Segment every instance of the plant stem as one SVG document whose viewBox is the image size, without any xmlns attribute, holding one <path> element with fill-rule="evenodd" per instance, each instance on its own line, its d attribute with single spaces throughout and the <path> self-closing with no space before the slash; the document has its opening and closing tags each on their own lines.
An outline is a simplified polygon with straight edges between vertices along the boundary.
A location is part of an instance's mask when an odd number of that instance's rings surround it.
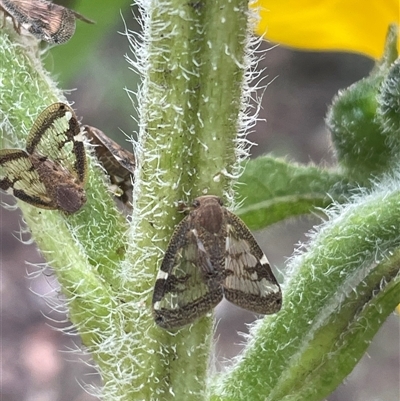
<svg viewBox="0 0 400 401">
<path fill-rule="evenodd" d="M 291 262 L 292 275 L 284 291 L 283 308 L 278 314 L 265 318 L 253 328 L 252 339 L 238 364 L 219 382 L 214 400 L 241 400 L 245 397 L 254 400 L 321 400 L 337 387 L 360 359 L 373 336 L 400 300 L 400 262 L 400 239 L 398 235 L 398 227 L 400 223 L 400 173 L 391 178 L 387 178 L 369 194 L 359 195 L 354 201 L 335 213 L 330 212 L 331 217 L 314 236 L 306 253 L 298 254 Z"/>
<path fill-rule="evenodd" d="M 109 369 L 109 360 L 116 355 L 115 349 L 105 350 L 104 344 L 120 330 L 122 318 L 117 306 L 119 302 L 114 293 L 118 293 L 119 283 L 117 274 L 120 262 L 123 258 L 126 246 L 125 234 L 127 227 L 124 217 L 117 210 L 105 183 L 102 171 L 94 166 L 95 162 L 89 153 L 89 178 L 85 189 L 88 201 L 78 213 L 68 216 L 61 212 L 39 209 L 22 202 L 18 202 L 31 233 L 45 259 L 54 269 L 69 309 L 69 317 L 80 333 L 83 342 L 92 355 L 103 375 L 104 382 L 108 381 L 112 375 Z M 65 101 L 64 97 L 41 66 L 37 42 L 31 38 L 18 35 L 6 27 L 0 30 L 0 50 L 2 87 L 0 93 L 0 113 L 2 124 L 1 143 L 9 147 L 25 148 L 27 134 L 36 118 L 41 111 L 55 101 Z"/>
<path fill-rule="evenodd" d="M 181 330 L 169 332 L 155 326 L 150 312 L 151 308 L 150 299 L 158 267 L 174 228 L 182 217 L 176 207 L 178 201 L 191 202 L 195 197 L 208 193 L 232 200 L 232 178 L 237 168 L 237 155 L 238 131 L 242 123 L 238 117 L 243 111 L 243 89 L 246 67 L 248 2 L 243 0 L 202 2 L 175 1 L 143 2 L 145 37 L 144 47 L 137 49 L 139 69 L 145 77 L 139 100 L 141 121 L 138 150 L 141 167 L 135 179 L 133 225 L 129 258 L 132 268 L 128 273 L 126 288 L 130 289 L 130 298 L 135 306 L 136 315 L 132 317 L 132 323 L 142 334 L 133 347 L 144 349 L 136 355 L 135 371 L 132 378 L 139 399 L 204 400 L 207 367 L 212 336 L 211 315 Z"/>
</svg>

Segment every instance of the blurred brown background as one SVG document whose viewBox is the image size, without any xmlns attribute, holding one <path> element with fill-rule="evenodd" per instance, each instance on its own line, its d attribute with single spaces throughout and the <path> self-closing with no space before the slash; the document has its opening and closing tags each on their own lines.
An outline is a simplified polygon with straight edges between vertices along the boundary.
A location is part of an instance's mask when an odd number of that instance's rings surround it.
<svg viewBox="0 0 400 401">
<path fill-rule="evenodd" d="M 95 397 L 89 396 L 83 388 L 87 384 L 98 384 L 99 380 L 87 357 L 72 351 L 79 348 L 79 340 L 62 310 L 57 313 L 46 304 L 43 295 L 60 298 L 57 285 L 50 268 L 36 274 L 38 268 L 31 265 L 43 262 L 34 245 L 23 245 L 20 240 L 21 217 L 18 211 L 11 211 L 1 208 L 0 215 L 1 318 L 0 322 L 1 338 L 1 401 L 95 401 Z M 334 162 L 329 145 L 329 136 L 324 127 L 324 116 L 333 96 L 341 89 L 365 76 L 372 67 L 372 61 L 361 56 L 333 53 L 319 54 L 287 50 L 281 47 L 268 52 L 258 68 L 266 68 L 267 82 L 274 80 L 264 95 L 260 117 L 261 121 L 249 138 L 259 145 L 253 148 L 253 156 L 272 151 L 276 155 L 287 155 L 291 160 L 329 164 Z M 135 89 L 137 78 L 129 68 L 123 56 L 130 53 L 127 39 L 117 32 L 124 32 L 124 25 L 119 17 L 92 51 L 90 61 L 81 66 L 79 74 L 70 80 L 62 81 L 63 88 L 76 88 L 68 97 L 84 123 L 98 127 L 129 149 L 121 130 L 131 136 L 136 129 L 136 124 L 130 116 L 135 113 L 123 88 Z M 400 317 L 393 313 L 377 334 L 367 353 L 344 383 L 329 397 L 329 401 L 391 401 L 400 399 L 399 382 L 400 351 L 399 346 Z M 307 217 L 277 225 L 256 236 L 273 265 L 283 272 L 285 260 L 291 255 L 296 243 L 305 240 L 304 233 L 319 221 Z M 218 368 L 222 368 L 228 359 L 240 352 L 244 340 L 236 332 L 246 332 L 246 324 L 254 319 L 253 315 L 223 302 L 217 309 L 218 325 L 215 350 Z M 131 29 L 137 29 L 137 25 L 132 21 L 130 9 L 126 7 L 121 12 Z M 13 198 L 0 194 L 0 200 L 12 204 Z M 67 328 L 68 335 L 56 329 L 62 327 Z M 54 62 L 53 74 L 58 75 L 57 66 Z M 52 60 L 50 54 L 46 60 L 51 66 Z M 80 11 L 79 3 L 71 6 Z M 29 239 L 29 235 L 24 234 L 21 239 Z M 77 22 L 77 29 L 81 29 L 81 22 Z M 269 45 L 264 43 L 262 48 L 267 49 Z M 76 58 L 80 51 L 77 47 Z"/>
</svg>

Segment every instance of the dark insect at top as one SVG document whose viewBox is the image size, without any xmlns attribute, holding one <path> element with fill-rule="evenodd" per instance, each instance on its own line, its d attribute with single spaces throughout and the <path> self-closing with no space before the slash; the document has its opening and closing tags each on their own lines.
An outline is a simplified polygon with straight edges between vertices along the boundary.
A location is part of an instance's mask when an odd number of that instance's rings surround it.
<svg viewBox="0 0 400 401">
<path fill-rule="evenodd" d="M 43 111 L 36 120 L 27 138 L 26 150 L 16 149 L 0 149 L 0 188 L 11 193 L 16 197 L 30 204 L 40 208 L 61 210 L 67 213 L 73 213 L 78 211 L 86 201 L 84 186 L 87 176 L 87 165 L 84 146 L 79 124 L 73 110 L 67 105 L 63 103 L 54 103 Z"/>
<path fill-rule="evenodd" d="M 67 42 L 73 35 L 75 31 L 75 17 L 87 23 L 94 23 L 93 21 L 74 11 L 64 7 L 45 0 L 0 0 L 0 9 L 13 18 L 14 24 L 19 33 L 21 26 L 37 38 L 52 44 L 61 44 Z"/>
</svg>

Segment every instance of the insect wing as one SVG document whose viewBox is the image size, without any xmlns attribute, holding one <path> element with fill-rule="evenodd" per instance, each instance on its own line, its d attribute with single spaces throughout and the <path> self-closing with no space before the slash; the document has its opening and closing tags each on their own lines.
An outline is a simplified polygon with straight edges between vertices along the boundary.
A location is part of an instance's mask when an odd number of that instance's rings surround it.
<svg viewBox="0 0 400 401">
<path fill-rule="evenodd" d="M 0 8 L 4 10 L 7 14 L 13 18 L 20 24 L 29 24 L 29 10 L 32 9 L 31 1 L 27 0 L 0 0 Z"/>
<path fill-rule="evenodd" d="M 96 157 L 105 169 L 109 177 L 112 184 L 118 187 L 118 191 L 115 195 L 119 197 L 122 202 L 129 205 L 129 202 L 132 198 L 132 188 L 133 190 L 132 180 L 135 168 L 135 158 L 133 154 L 123 148 L 97 128 L 85 125 L 84 127 L 86 135 L 95 146 Z"/>
<path fill-rule="evenodd" d="M 27 152 L 30 154 L 39 154 L 47 157 L 61 166 L 66 170 L 81 183 L 85 183 L 87 176 L 87 165 L 82 135 L 80 131 L 79 123 L 73 110 L 67 105 L 63 103 L 54 103 L 44 110 L 39 116 L 35 122 L 27 138 Z"/>
<path fill-rule="evenodd" d="M 227 300 L 245 309 L 262 314 L 269 314 L 274 313 L 280 310 L 282 302 L 282 296 L 280 287 L 271 270 L 268 260 L 251 233 L 245 224 L 235 215 L 224 208 L 226 226 L 225 273 L 226 278 L 223 283 L 224 291 L 224 295 Z"/>
<path fill-rule="evenodd" d="M 128 181 L 134 173 L 135 167 L 135 158 L 133 154 L 121 147 L 121 146 L 111 139 L 100 130 L 94 127 L 88 126 L 84 126 L 87 136 L 95 146 L 96 155 L 110 176 L 116 176 Z"/>
<path fill-rule="evenodd" d="M 43 185 L 37 172 L 34 168 L 29 156 L 25 151 L 16 149 L 4 149 L 0 151 L 0 188 L 6 191 L 11 189 L 13 195 L 22 200 L 38 207 L 51 209 L 54 208 L 53 204 L 47 193 L 45 186 Z"/>
<path fill-rule="evenodd" d="M 176 328 L 190 323 L 214 308 L 223 298 L 222 287 L 212 274 L 208 273 L 211 261 L 209 255 L 191 222 L 191 218 L 187 215 L 175 230 L 165 254 L 157 277 L 153 295 L 153 313 L 156 323 L 160 326 L 167 329 Z"/>
<path fill-rule="evenodd" d="M 0 0 L 0 5 L 4 9 L 32 34 L 39 39 L 47 41 L 49 43 L 54 43 L 59 44 L 67 42 L 73 35 L 75 31 L 75 17 L 80 19 L 88 23 L 94 23 L 80 14 L 64 7 L 45 0 Z"/>
<path fill-rule="evenodd" d="M 71 11 L 74 15 L 75 17 L 86 23 L 92 24 L 96 23 L 94 21 L 73 10 L 68 10 Z"/>
</svg>

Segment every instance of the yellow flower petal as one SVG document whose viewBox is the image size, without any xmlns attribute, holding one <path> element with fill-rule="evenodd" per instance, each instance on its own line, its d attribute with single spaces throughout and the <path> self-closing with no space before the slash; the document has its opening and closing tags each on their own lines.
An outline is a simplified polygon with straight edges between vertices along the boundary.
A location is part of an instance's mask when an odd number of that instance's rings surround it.
<svg viewBox="0 0 400 401">
<path fill-rule="evenodd" d="M 270 41 L 296 48 L 307 50 L 330 50 L 355 52 L 364 54 L 377 59 L 382 56 L 387 32 L 389 24 L 394 23 L 400 24 L 400 5 L 399 0 L 329 0 L 298 1 L 290 0 L 257 0 L 250 7 L 258 9 L 261 19 L 256 30 L 257 34 L 262 35 Z M 398 48 L 400 48 L 400 39 L 398 39 Z"/>
</svg>

